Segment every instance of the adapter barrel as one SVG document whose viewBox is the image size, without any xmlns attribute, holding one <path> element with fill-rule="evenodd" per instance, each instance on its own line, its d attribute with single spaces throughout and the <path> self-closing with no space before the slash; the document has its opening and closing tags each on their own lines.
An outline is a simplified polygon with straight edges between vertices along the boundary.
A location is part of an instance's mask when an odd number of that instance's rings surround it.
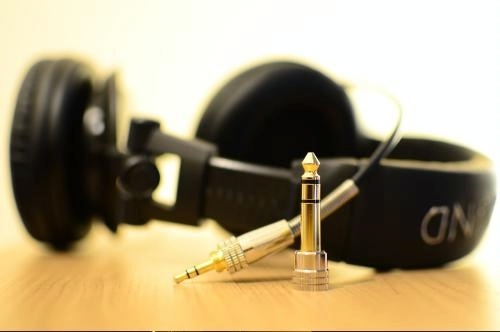
<svg viewBox="0 0 500 332">
<path fill-rule="evenodd" d="M 320 196 L 320 177 L 317 172 L 319 166 L 319 162 L 314 153 L 309 152 L 304 159 L 302 163 L 304 170 L 301 180 L 301 246 L 300 250 L 295 251 L 293 281 L 298 289 L 312 291 L 327 290 L 329 287 L 329 273 L 328 268 L 327 253 L 321 249 L 321 233 L 320 229 L 321 225 Z"/>
<path fill-rule="evenodd" d="M 301 251 L 320 251 L 321 247 L 320 238 L 321 238 L 320 223 L 320 177 L 317 171 L 320 164 L 314 153 L 308 153 L 303 162 L 304 173 L 301 178 Z"/>
</svg>

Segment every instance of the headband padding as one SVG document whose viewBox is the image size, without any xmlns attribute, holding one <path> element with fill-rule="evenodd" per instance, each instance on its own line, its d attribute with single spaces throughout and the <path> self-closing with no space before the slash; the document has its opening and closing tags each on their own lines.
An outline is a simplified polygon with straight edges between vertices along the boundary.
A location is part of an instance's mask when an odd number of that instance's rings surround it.
<svg viewBox="0 0 500 332">
<path fill-rule="evenodd" d="M 345 156 L 355 156 L 358 140 L 352 110 L 347 96 L 341 87 L 319 72 L 300 64 L 284 62 L 261 65 L 248 70 L 234 78 L 221 89 L 209 104 L 201 119 L 196 135 L 200 138 L 217 144 L 221 156 L 238 160 L 268 165 L 288 167 L 293 159 L 300 158 L 308 151 L 314 151 L 320 157 Z"/>
<path fill-rule="evenodd" d="M 89 228 L 90 221 L 83 195 L 83 160 L 84 142 L 82 132 L 82 116 L 91 95 L 91 82 L 89 70 L 83 64 L 70 60 L 42 61 L 31 67 L 22 84 L 16 105 L 11 134 L 10 148 L 12 181 L 16 203 L 24 224 L 31 235 L 37 239 L 62 248 L 85 235 Z"/>
</svg>

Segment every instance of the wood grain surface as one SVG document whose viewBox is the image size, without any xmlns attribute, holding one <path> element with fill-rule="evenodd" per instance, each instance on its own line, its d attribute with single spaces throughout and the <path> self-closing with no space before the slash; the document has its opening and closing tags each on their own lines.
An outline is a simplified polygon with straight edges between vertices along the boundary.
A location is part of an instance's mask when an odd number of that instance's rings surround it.
<svg viewBox="0 0 500 332">
<path fill-rule="evenodd" d="M 289 250 L 267 258 L 236 274 L 212 272 L 178 285 L 173 282 L 172 275 L 190 265 L 206 258 L 217 242 L 227 235 L 212 222 L 197 228 L 165 223 L 153 223 L 143 228 L 122 227 L 118 236 L 112 236 L 103 227 L 95 226 L 89 237 L 70 253 L 54 253 L 26 238 L 0 247 L 0 292 L 2 299 L 0 306 L 0 329 L 104 329 L 191 330 L 307 330 L 338 329 L 500 329 L 500 266 L 491 263 L 492 255 L 474 255 L 445 268 L 437 269 L 377 273 L 372 269 L 330 262 L 332 290 L 321 292 L 306 292 L 293 289 L 291 282 L 293 251 Z M 498 246 L 479 250 L 497 250 Z"/>
</svg>

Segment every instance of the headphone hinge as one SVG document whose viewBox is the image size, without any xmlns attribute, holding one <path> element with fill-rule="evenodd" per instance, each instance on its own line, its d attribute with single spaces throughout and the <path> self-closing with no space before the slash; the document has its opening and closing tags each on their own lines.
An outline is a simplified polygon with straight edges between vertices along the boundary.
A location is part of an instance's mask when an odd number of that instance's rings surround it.
<svg viewBox="0 0 500 332">
<path fill-rule="evenodd" d="M 133 119 L 131 122 L 128 144 L 128 148 L 132 153 L 139 154 L 145 154 L 151 156 L 157 156 L 168 153 L 177 155 L 181 158 L 178 184 L 178 188 L 175 205 L 170 206 L 156 202 L 151 199 L 145 203 L 147 207 L 147 213 L 150 218 L 165 220 L 170 220 L 195 225 L 202 216 L 202 209 L 204 197 L 204 191 L 208 162 L 211 157 L 216 154 L 216 147 L 212 144 L 198 140 L 193 140 L 187 141 L 161 132 L 159 123 L 154 121 L 149 120 Z"/>
</svg>

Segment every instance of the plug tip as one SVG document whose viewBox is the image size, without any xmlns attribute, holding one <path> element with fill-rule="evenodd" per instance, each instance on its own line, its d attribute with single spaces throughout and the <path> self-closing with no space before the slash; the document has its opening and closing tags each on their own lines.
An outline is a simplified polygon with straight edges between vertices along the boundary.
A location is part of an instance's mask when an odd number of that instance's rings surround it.
<svg viewBox="0 0 500 332">
<path fill-rule="evenodd" d="M 186 270 L 185 272 L 177 274 L 173 277 L 174 281 L 178 284 L 185 280 L 190 278 Z"/>
<path fill-rule="evenodd" d="M 319 167 L 320 163 L 314 152 L 309 152 L 305 157 L 302 162 L 302 165 L 305 171 L 308 172 L 316 172 Z"/>
<path fill-rule="evenodd" d="M 219 251 L 212 254 L 210 259 L 202 263 L 188 268 L 184 271 L 178 274 L 174 275 L 173 279 L 176 283 L 180 283 L 185 280 L 194 278 L 198 276 L 211 270 L 222 271 L 226 268 L 226 266 L 222 256 Z"/>
<path fill-rule="evenodd" d="M 178 274 L 174 275 L 173 280 L 178 284 L 185 280 L 189 279 L 194 278 L 200 275 L 200 271 L 198 270 L 198 266 L 195 265 L 195 266 L 189 268 L 182 272 Z"/>
</svg>

